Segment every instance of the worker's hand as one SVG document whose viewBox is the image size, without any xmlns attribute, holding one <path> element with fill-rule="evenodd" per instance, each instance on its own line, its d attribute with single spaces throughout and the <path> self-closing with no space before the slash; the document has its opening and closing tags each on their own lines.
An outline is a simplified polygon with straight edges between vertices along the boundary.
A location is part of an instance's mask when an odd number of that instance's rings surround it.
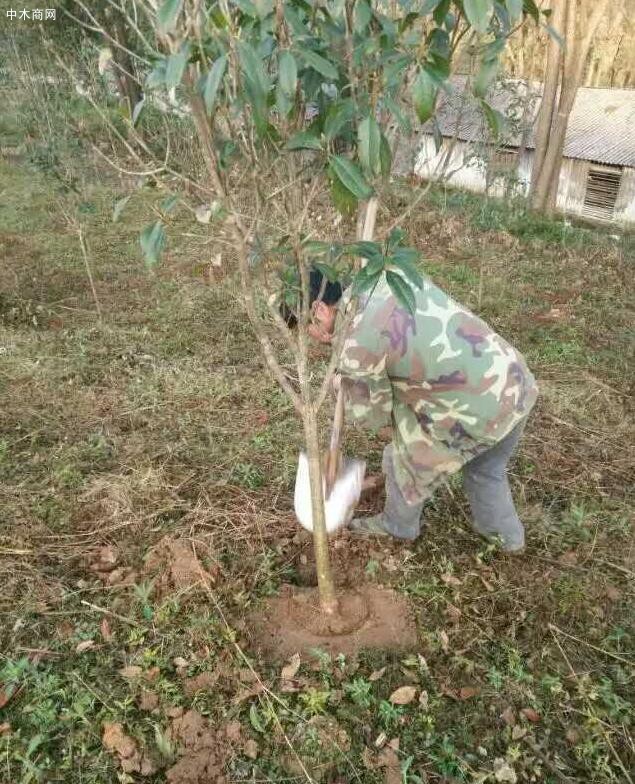
<svg viewBox="0 0 635 784">
<path fill-rule="evenodd" d="M 313 322 L 308 325 L 308 333 L 311 338 L 320 343 L 330 344 L 332 341 L 332 335 L 323 329 L 318 323 Z"/>
</svg>

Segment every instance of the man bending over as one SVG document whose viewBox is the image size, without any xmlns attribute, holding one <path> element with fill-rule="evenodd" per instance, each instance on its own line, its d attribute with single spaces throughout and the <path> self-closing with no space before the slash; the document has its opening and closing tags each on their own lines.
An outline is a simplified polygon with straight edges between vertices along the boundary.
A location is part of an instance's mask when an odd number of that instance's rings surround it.
<svg viewBox="0 0 635 784">
<path fill-rule="evenodd" d="M 386 500 L 383 512 L 372 517 L 352 520 L 351 528 L 359 533 L 388 534 L 408 541 L 420 535 L 422 506 L 444 480 L 462 468 L 464 488 L 469 499 L 475 530 L 487 538 L 500 537 L 505 552 L 520 552 L 525 544 L 524 528 L 515 509 L 507 476 L 507 465 L 517 446 L 529 414 L 537 398 L 537 384 L 522 355 L 479 318 L 460 305 L 424 276 L 424 288 L 415 292 L 416 308 L 414 316 L 400 305 L 383 279 L 370 294 L 363 297 L 345 340 L 338 371 L 345 394 L 347 416 L 373 430 L 392 425 L 393 440 L 384 450 L 382 467 L 385 475 Z M 311 276 L 313 322 L 308 331 L 319 342 L 330 342 L 338 321 L 342 291 L 339 284 L 328 283 L 320 299 L 322 275 L 314 270 Z"/>
</svg>

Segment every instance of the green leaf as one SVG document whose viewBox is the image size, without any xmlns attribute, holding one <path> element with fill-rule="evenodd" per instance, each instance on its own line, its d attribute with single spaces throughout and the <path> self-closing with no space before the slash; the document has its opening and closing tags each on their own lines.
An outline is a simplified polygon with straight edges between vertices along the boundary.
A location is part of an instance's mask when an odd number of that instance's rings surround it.
<svg viewBox="0 0 635 784">
<path fill-rule="evenodd" d="M 249 716 L 250 722 L 253 728 L 259 733 L 264 734 L 266 730 L 260 718 L 256 705 L 252 703 L 251 707 L 250 705 Z"/>
<path fill-rule="evenodd" d="M 302 47 L 298 47 L 299 53 L 307 65 L 327 79 L 334 81 L 338 79 L 338 70 L 331 62 L 309 49 Z"/>
<path fill-rule="evenodd" d="M 238 55 L 241 67 L 248 80 L 265 99 L 271 85 L 264 68 L 262 59 L 250 44 L 240 41 L 237 44 Z"/>
<path fill-rule="evenodd" d="M 180 196 L 173 194 L 164 199 L 161 203 L 160 207 L 164 212 L 169 214 L 175 208 L 179 201 Z"/>
<path fill-rule="evenodd" d="M 422 16 L 430 13 L 435 10 L 438 5 L 440 4 L 441 0 L 424 0 L 420 9 L 418 13 Z"/>
<path fill-rule="evenodd" d="M 487 32 L 488 27 L 493 11 L 493 0 L 464 0 L 463 4 L 466 16 L 469 22 L 476 31 L 482 33 Z"/>
<path fill-rule="evenodd" d="M 409 283 L 404 280 L 402 276 L 397 273 L 390 271 L 386 271 L 386 280 L 393 294 L 399 303 L 413 316 L 416 309 L 416 303 L 415 296 Z"/>
<path fill-rule="evenodd" d="M 324 134 L 327 140 L 331 141 L 339 134 L 346 124 L 350 122 L 353 118 L 355 113 L 355 105 L 351 99 L 338 100 L 331 104 L 326 113 L 324 121 Z"/>
<path fill-rule="evenodd" d="M 400 269 L 412 284 L 418 289 L 423 288 L 423 278 L 414 263 L 419 257 L 419 253 L 414 249 L 408 248 L 404 248 L 399 250 L 391 257 L 391 262 Z"/>
<path fill-rule="evenodd" d="M 121 216 L 122 213 L 126 205 L 131 198 L 132 194 L 130 194 L 117 201 L 113 210 L 112 221 L 117 222 Z"/>
<path fill-rule="evenodd" d="M 487 60 L 482 62 L 474 81 L 473 91 L 476 96 L 480 98 L 484 98 L 490 86 L 496 77 L 499 69 L 499 62 L 496 58 L 492 60 Z"/>
<path fill-rule="evenodd" d="M 381 98 L 386 109 L 390 112 L 397 122 L 401 130 L 410 133 L 411 125 L 408 117 L 403 112 L 395 101 L 389 95 L 385 95 Z"/>
<path fill-rule="evenodd" d="M 145 98 L 142 98 L 135 106 L 132 113 L 131 120 L 133 127 L 135 126 L 143 109 L 145 105 Z"/>
<path fill-rule="evenodd" d="M 179 51 L 173 54 L 168 57 L 166 66 L 165 83 L 166 88 L 170 89 L 180 84 L 186 66 L 189 58 L 190 50 L 189 43 L 181 47 Z"/>
<path fill-rule="evenodd" d="M 523 0 L 505 0 L 506 6 L 511 20 L 514 21 L 518 20 L 522 16 L 523 10 Z"/>
<path fill-rule="evenodd" d="M 215 106 L 217 94 L 225 72 L 227 64 L 227 55 L 221 55 L 214 63 L 214 64 L 207 74 L 203 77 L 202 90 L 202 95 L 208 115 L 211 115 Z"/>
<path fill-rule="evenodd" d="M 249 0 L 233 0 L 233 3 L 245 14 L 254 18 L 258 18 L 259 16 L 258 10 L 255 4 Z"/>
<path fill-rule="evenodd" d="M 357 296 L 374 287 L 379 282 L 382 273 L 380 272 L 370 276 L 367 271 L 367 266 L 358 271 L 353 281 L 351 291 L 352 296 Z"/>
<path fill-rule="evenodd" d="M 367 0 L 357 0 L 354 7 L 353 18 L 353 28 L 356 33 L 363 33 L 368 26 L 372 18 L 372 10 Z"/>
<path fill-rule="evenodd" d="M 368 260 L 366 265 L 364 268 L 368 276 L 376 275 L 384 271 L 385 264 L 386 260 L 384 256 L 380 254 Z"/>
<path fill-rule="evenodd" d="M 358 153 L 359 159 L 366 173 L 372 176 L 380 174 L 381 168 L 380 150 L 381 144 L 381 133 L 379 125 L 373 116 L 369 115 L 358 125 Z"/>
<path fill-rule="evenodd" d="M 376 242 L 364 240 L 360 240 L 346 246 L 346 253 L 349 255 L 358 256 L 363 258 L 370 259 L 383 256 L 380 244 Z"/>
<path fill-rule="evenodd" d="M 502 113 L 492 107 L 485 101 L 482 100 L 480 102 L 482 110 L 485 116 L 490 129 L 493 136 L 499 136 L 506 123 L 505 118 Z"/>
<path fill-rule="evenodd" d="M 183 0 L 165 0 L 157 12 L 157 22 L 158 28 L 161 33 L 171 32 L 175 26 L 183 5 Z"/>
<path fill-rule="evenodd" d="M 306 253 L 313 256 L 321 256 L 329 252 L 332 244 L 322 241 L 310 240 L 303 243 L 302 246 Z"/>
<path fill-rule="evenodd" d="M 297 82 L 297 65 L 293 54 L 289 51 L 285 50 L 280 53 L 278 60 L 278 83 L 283 93 L 289 98 L 293 98 L 296 94 Z"/>
<path fill-rule="evenodd" d="M 146 78 L 145 84 L 148 89 L 153 89 L 158 87 L 162 87 L 165 85 L 166 73 L 166 65 L 167 61 L 166 58 L 161 58 L 155 65 L 153 69 Z"/>
<path fill-rule="evenodd" d="M 438 89 L 431 77 L 425 70 L 420 69 L 416 77 L 413 86 L 413 93 L 412 95 L 415 109 L 420 122 L 424 123 L 433 115 Z"/>
<path fill-rule="evenodd" d="M 330 265 L 326 264 L 322 262 L 314 262 L 313 265 L 315 267 L 331 282 L 337 282 L 339 278 L 338 273 L 336 269 Z"/>
<path fill-rule="evenodd" d="M 285 117 L 290 113 L 294 106 L 294 101 L 287 96 L 281 88 L 279 81 L 275 88 L 275 103 L 278 111 L 281 117 Z"/>
<path fill-rule="evenodd" d="M 445 21 L 451 6 L 451 0 L 441 0 L 440 4 L 438 5 L 433 14 L 433 18 L 437 25 L 442 25 Z"/>
<path fill-rule="evenodd" d="M 358 199 L 364 200 L 369 198 L 373 195 L 373 190 L 364 177 L 358 166 L 349 159 L 342 156 L 334 156 L 330 158 L 329 167 L 331 172 L 344 186 L 348 190 Z"/>
<path fill-rule="evenodd" d="M 307 149 L 316 150 L 322 150 L 322 144 L 319 138 L 307 130 L 302 132 L 299 132 L 290 137 L 285 146 L 289 150 Z"/>
<path fill-rule="evenodd" d="M 331 195 L 336 209 L 345 216 L 349 216 L 354 213 L 357 208 L 358 200 L 342 183 L 338 177 L 331 173 L 330 181 L 331 189 Z"/>
<path fill-rule="evenodd" d="M 383 133 L 381 134 L 380 151 L 380 164 L 382 176 L 387 177 L 390 175 L 392 168 L 392 152 L 388 141 Z"/>
<path fill-rule="evenodd" d="M 161 254 L 164 249 L 166 240 L 165 231 L 162 222 L 159 220 L 145 228 L 140 236 L 140 242 L 147 266 L 151 267 L 158 264 Z"/>
<path fill-rule="evenodd" d="M 536 4 L 535 0 L 523 0 L 523 10 L 533 18 L 536 24 L 538 24 L 540 20 L 540 10 Z"/>
</svg>

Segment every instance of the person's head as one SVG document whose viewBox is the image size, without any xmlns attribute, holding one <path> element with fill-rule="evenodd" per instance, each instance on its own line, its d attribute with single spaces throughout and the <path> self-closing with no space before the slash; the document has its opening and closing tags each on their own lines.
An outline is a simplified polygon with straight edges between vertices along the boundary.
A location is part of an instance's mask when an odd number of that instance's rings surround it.
<svg viewBox="0 0 635 784">
<path fill-rule="evenodd" d="M 334 329 L 337 309 L 337 305 L 342 295 L 342 288 L 340 282 L 330 282 L 318 269 L 313 268 L 310 273 L 309 298 L 312 321 L 308 328 L 310 336 L 320 342 L 326 343 L 330 342 Z M 296 314 L 288 308 L 284 308 L 283 315 L 288 325 L 292 327 L 296 325 L 297 321 Z"/>
</svg>

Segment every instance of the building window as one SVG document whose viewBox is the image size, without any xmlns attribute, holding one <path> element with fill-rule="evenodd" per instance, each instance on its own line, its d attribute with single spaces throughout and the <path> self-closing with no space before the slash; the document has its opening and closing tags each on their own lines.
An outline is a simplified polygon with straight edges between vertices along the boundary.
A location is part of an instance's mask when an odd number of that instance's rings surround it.
<svg viewBox="0 0 635 784">
<path fill-rule="evenodd" d="M 588 171 L 583 209 L 583 214 L 594 219 L 609 221 L 613 219 L 622 176 L 622 167 L 606 167 L 592 166 Z"/>
</svg>

